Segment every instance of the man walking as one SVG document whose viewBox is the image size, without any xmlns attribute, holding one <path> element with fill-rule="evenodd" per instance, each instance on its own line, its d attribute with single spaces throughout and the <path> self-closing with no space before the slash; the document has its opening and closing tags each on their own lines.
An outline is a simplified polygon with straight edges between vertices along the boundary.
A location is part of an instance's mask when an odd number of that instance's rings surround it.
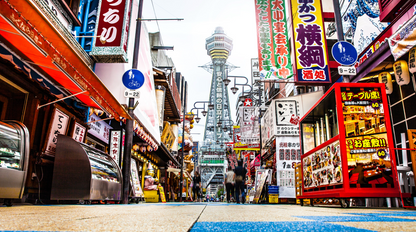
<svg viewBox="0 0 416 232">
<path fill-rule="evenodd" d="M 231 165 L 230 167 L 229 165 L 228 170 L 225 175 L 225 183 L 227 195 L 227 202 L 230 203 L 231 201 L 231 196 L 234 196 L 234 191 L 235 175 L 234 171 L 231 169 Z"/>
<path fill-rule="evenodd" d="M 243 162 L 244 161 L 240 160 L 238 162 L 238 166 L 236 167 L 234 171 L 235 173 L 235 195 L 237 203 L 238 205 L 240 202 L 240 190 L 242 194 L 244 192 L 245 181 L 246 175 L 247 170 L 242 166 Z M 244 200 L 243 198 L 243 202 L 244 204 Z M 243 195 L 244 198 L 244 194 L 241 195 Z"/>
</svg>

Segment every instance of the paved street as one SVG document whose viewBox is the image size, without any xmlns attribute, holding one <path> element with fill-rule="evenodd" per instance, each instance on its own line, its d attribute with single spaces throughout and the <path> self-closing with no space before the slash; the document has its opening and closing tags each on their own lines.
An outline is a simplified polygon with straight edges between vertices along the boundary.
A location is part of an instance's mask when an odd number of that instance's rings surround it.
<svg viewBox="0 0 416 232">
<path fill-rule="evenodd" d="M 16 230 L 33 231 L 332 231 L 416 231 L 416 211 L 412 210 L 378 208 L 380 209 L 355 208 L 343 209 L 338 206 L 328 207 L 321 206 L 275 205 L 244 205 L 217 203 L 183 203 L 151 204 L 141 203 L 143 204 L 119 205 L 54 205 L 50 206 L 18 205 L 11 207 L 0 207 L 0 230 L 12 231 Z"/>
</svg>

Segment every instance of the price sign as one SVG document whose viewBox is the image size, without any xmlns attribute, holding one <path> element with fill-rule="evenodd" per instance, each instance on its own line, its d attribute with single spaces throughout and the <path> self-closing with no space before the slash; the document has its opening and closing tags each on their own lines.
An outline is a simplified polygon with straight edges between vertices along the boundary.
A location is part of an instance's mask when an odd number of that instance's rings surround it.
<svg viewBox="0 0 416 232">
<path fill-rule="evenodd" d="M 354 67 L 339 66 L 338 69 L 339 76 L 340 75 L 356 75 L 356 68 Z"/>
<path fill-rule="evenodd" d="M 139 90 L 128 90 L 128 89 L 124 91 L 124 96 L 127 98 L 140 98 L 140 94 Z"/>
</svg>

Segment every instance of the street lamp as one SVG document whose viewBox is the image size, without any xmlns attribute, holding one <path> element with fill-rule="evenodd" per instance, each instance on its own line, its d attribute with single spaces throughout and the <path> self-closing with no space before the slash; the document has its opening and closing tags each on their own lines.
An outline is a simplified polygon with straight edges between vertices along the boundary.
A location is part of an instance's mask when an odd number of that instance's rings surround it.
<svg viewBox="0 0 416 232">
<path fill-rule="evenodd" d="M 195 120 L 198 124 L 201 118 L 199 116 L 199 110 L 203 110 L 201 112 L 204 117 L 207 115 L 207 110 L 206 112 L 205 104 L 208 104 L 208 108 L 209 110 L 213 110 L 215 106 L 208 101 L 198 101 L 194 103 L 194 107 L 192 108 L 190 112 L 192 112 L 195 108 L 197 111 L 197 118 L 196 116 Z M 203 104 L 202 108 L 200 105 L 198 108 L 197 104 Z"/>
</svg>

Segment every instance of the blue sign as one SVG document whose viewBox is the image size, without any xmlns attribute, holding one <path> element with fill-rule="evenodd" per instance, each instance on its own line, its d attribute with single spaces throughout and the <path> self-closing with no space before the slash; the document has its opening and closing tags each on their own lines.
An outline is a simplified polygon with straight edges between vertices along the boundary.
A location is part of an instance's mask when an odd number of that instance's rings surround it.
<svg viewBox="0 0 416 232">
<path fill-rule="evenodd" d="M 138 89 L 144 84 L 145 80 L 143 73 L 138 70 L 134 69 L 130 69 L 123 74 L 122 79 L 123 84 L 126 88 L 134 90 Z"/>
<path fill-rule="evenodd" d="M 335 43 L 332 48 L 332 55 L 335 60 L 342 65 L 353 65 L 357 60 L 358 54 L 356 48 L 350 43 L 344 41 L 340 41 L 336 43 Z"/>
</svg>

